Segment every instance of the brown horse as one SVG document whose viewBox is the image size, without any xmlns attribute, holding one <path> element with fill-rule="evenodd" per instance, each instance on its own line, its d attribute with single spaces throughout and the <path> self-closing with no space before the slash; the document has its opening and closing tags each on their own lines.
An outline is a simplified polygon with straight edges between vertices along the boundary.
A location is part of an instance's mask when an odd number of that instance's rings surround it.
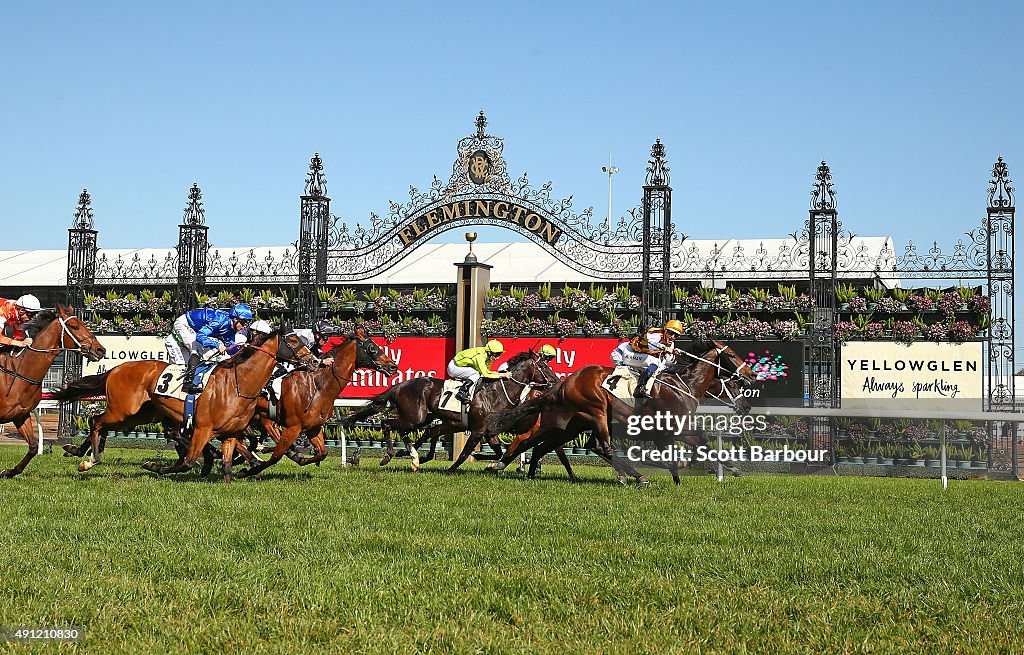
<svg viewBox="0 0 1024 655">
<path fill-rule="evenodd" d="M 640 413 L 647 414 L 657 411 L 670 411 L 678 416 L 690 415 L 716 378 L 749 386 L 755 381 L 753 372 L 743 359 L 730 348 L 716 341 L 694 343 L 679 353 L 682 358 L 696 362 L 690 367 L 681 362 L 684 373 L 664 372 L 661 377 L 663 383 L 656 386 L 654 395 L 638 411 L 619 400 L 601 386 L 613 369 L 599 366 L 589 366 L 573 373 L 554 388 L 541 396 L 503 413 L 497 413 L 488 418 L 486 431 L 489 435 L 504 432 L 527 421 L 533 422 L 539 414 L 541 422 L 533 436 L 519 445 L 520 450 L 540 444 L 534 455 L 541 457 L 555 447 L 575 438 L 581 431 L 592 430 L 595 442 L 593 451 L 611 464 L 622 483 L 628 475 L 644 485 L 648 482 L 629 462 L 616 456 L 611 443 L 610 420 L 625 422 L 629 416 Z M 518 453 L 506 452 L 495 469 L 501 471 Z M 537 458 L 531 465 L 531 472 L 535 472 Z"/>
<path fill-rule="evenodd" d="M 13 469 L 0 470 L 0 478 L 10 478 L 21 473 L 36 453 L 38 445 L 36 432 L 30 416 L 41 400 L 42 382 L 46 373 L 59 353 L 63 351 L 80 353 L 91 361 L 99 361 L 105 354 L 105 350 L 96 338 L 70 308 L 59 305 L 55 310 L 43 310 L 37 313 L 25 327 L 26 334 L 32 338 L 32 344 L 24 348 L 0 348 L 0 423 L 12 422 L 28 445 L 28 453 Z"/>
<path fill-rule="evenodd" d="M 317 360 L 292 332 L 281 337 L 276 330 L 268 336 L 258 333 L 231 359 L 218 365 L 195 404 L 194 426 L 188 451 L 180 455 L 177 463 L 169 467 L 160 467 L 154 462 L 144 463 L 144 469 L 161 474 L 184 472 L 196 463 L 211 439 L 221 439 L 225 482 L 230 482 L 236 438 L 246 427 L 253 414 L 260 391 L 267 382 L 277 361 L 299 362 L 312 369 Z M 180 427 L 184 414 L 184 401 L 157 394 L 157 387 L 170 384 L 172 373 L 164 371 L 168 365 L 163 361 L 147 360 L 124 363 L 100 375 L 89 376 L 73 383 L 53 396 L 60 400 L 73 400 L 95 395 L 107 395 L 107 406 L 104 413 L 90 419 L 91 460 L 82 462 L 80 470 L 86 470 L 100 461 L 100 433 L 109 430 L 129 430 L 140 424 L 162 419 Z"/>
<path fill-rule="evenodd" d="M 533 446 L 534 451 L 531 455 L 530 464 L 531 477 L 535 476 L 544 454 L 537 455 L 542 451 L 534 446 L 538 441 L 532 438 L 540 432 L 543 414 L 537 416 L 536 421 L 529 431 L 518 435 L 511 441 L 506 450 L 506 455 L 502 459 L 500 469 L 498 463 L 490 464 L 486 469 L 491 472 L 498 472 L 502 470 L 519 455 Z M 723 404 L 733 408 L 739 415 L 749 414 L 750 406 L 735 379 L 724 381 L 716 378 L 705 393 L 705 397 L 714 398 Z M 552 449 L 567 472 L 570 481 L 578 482 L 564 450 L 565 441 L 557 440 L 557 435 L 550 435 L 548 442 L 552 444 L 559 444 Z M 683 440 L 692 439 L 702 444 L 707 441 L 702 432 L 683 432 L 680 436 Z M 678 472 L 671 468 L 675 483 L 679 485 Z"/>
<path fill-rule="evenodd" d="M 464 425 L 460 413 L 437 409 L 445 380 L 430 378 L 417 378 L 399 383 L 374 398 L 368 406 L 346 417 L 343 424 L 348 426 L 363 418 L 383 412 L 390 406 L 394 409 L 395 417 L 384 421 L 385 426 L 399 433 L 413 460 L 412 469 L 418 470 L 420 463 L 418 453 L 411 443 L 409 432 L 427 428 L 425 436 L 432 439 L 432 447 L 426 462 L 433 456 L 437 437 L 468 429 L 470 435 L 462 451 L 447 472 L 454 472 L 482 441 L 486 417 L 490 414 L 507 410 L 519 404 L 522 391 L 534 387 L 545 387 L 558 383 L 558 378 L 541 356 L 531 350 L 514 355 L 507 363 L 511 379 L 483 379 L 481 386 L 472 399 L 468 413 L 468 426 Z M 500 458 L 502 450 L 495 435 L 488 442 Z M 395 455 L 389 441 L 389 455 Z M 438 418 L 441 424 L 430 426 Z"/>
<path fill-rule="evenodd" d="M 323 436 L 323 427 L 333 412 L 335 400 L 351 380 L 355 368 L 371 368 L 390 376 L 397 372 L 398 366 L 361 329 L 326 353 L 334 360 L 331 367 L 324 367 L 315 372 L 295 371 L 283 379 L 276 420 L 270 418 L 269 400 L 262 396 L 257 402 L 254 420 L 277 444 L 270 458 L 238 472 L 239 478 L 255 475 L 280 460 L 289 450 L 299 435 L 303 432 L 318 451 L 313 457 L 294 457 L 295 461 L 301 466 L 319 462 L 328 455 Z M 278 424 L 284 427 L 284 431 L 278 430 Z"/>
</svg>

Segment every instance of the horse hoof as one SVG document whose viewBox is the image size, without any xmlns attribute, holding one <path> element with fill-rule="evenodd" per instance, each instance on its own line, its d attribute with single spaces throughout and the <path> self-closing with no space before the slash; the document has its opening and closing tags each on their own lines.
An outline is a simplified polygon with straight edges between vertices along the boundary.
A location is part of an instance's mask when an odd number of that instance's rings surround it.
<svg viewBox="0 0 1024 655">
<path fill-rule="evenodd" d="M 241 469 L 235 473 L 235 477 L 240 478 L 248 478 L 251 474 L 250 469 Z"/>
<path fill-rule="evenodd" d="M 72 444 L 65 444 L 63 447 L 64 452 L 63 455 L 65 457 L 75 457 L 82 456 L 78 448 Z"/>
<path fill-rule="evenodd" d="M 642 477 L 636 479 L 637 488 L 638 487 L 645 487 L 650 485 L 651 484 L 649 479 Z"/>
<path fill-rule="evenodd" d="M 0 479 L 9 479 L 15 476 L 13 469 L 4 469 L 0 471 Z"/>
<path fill-rule="evenodd" d="M 626 486 L 628 482 L 627 478 L 625 476 L 619 475 L 621 476 L 617 476 L 617 481 L 618 481 L 620 485 Z"/>
<path fill-rule="evenodd" d="M 732 475 L 735 477 L 742 477 L 743 473 L 741 470 L 736 470 L 732 472 Z"/>
<path fill-rule="evenodd" d="M 388 464 L 392 459 L 392 455 L 385 455 L 381 460 L 379 463 L 379 466 L 384 466 Z"/>
<path fill-rule="evenodd" d="M 79 463 L 78 468 L 79 472 L 83 472 L 87 471 L 93 467 L 96 464 L 90 460 L 83 460 Z"/>
<path fill-rule="evenodd" d="M 158 473 L 158 466 L 157 462 L 153 461 L 148 461 L 142 464 L 142 468 L 147 471 Z"/>
<path fill-rule="evenodd" d="M 497 472 L 496 464 L 493 463 L 486 466 L 485 469 L 486 472 L 494 473 Z"/>
<path fill-rule="evenodd" d="M 419 468 L 419 463 L 415 462 L 411 464 L 411 470 L 414 472 L 418 472 Z"/>
</svg>

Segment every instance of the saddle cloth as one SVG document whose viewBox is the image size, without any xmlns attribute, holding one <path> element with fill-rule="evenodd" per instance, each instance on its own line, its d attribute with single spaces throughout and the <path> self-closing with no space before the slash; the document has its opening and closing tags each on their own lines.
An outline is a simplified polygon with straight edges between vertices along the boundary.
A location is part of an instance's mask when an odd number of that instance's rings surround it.
<svg viewBox="0 0 1024 655">
<path fill-rule="evenodd" d="M 182 388 L 184 380 L 185 365 L 176 365 L 172 364 L 167 366 L 159 378 L 155 390 L 156 395 L 174 398 L 185 402 L 187 394 L 183 392 Z M 216 366 L 209 366 L 206 371 L 202 373 L 202 384 L 204 389 L 210 377 Z"/>
<path fill-rule="evenodd" d="M 633 402 L 635 390 L 638 382 L 638 375 L 633 368 L 623 366 L 616 366 L 612 374 L 608 376 L 601 386 L 617 398 L 631 404 Z M 652 391 L 655 380 L 653 376 L 646 384 L 645 389 L 649 395 Z"/>
<path fill-rule="evenodd" d="M 462 402 L 455 397 L 463 384 L 463 380 L 455 379 L 445 379 L 439 399 L 438 410 L 455 412 L 458 413 L 462 411 Z"/>
</svg>

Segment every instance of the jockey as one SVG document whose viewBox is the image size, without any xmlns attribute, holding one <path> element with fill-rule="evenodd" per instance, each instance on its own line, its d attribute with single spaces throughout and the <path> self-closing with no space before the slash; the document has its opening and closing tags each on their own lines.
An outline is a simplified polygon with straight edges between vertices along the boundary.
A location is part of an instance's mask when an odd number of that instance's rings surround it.
<svg viewBox="0 0 1024 655">
<path fill-rule="evenodd" d="M 490 366 L 494 359 L 504 352 L 504 345 L 499 341 L 490 339 L 485 346 L 469 348 L 457 353 L 447 366 L 447 373 L 450 378 L 464 380 L 463 384 L 455 397 L 466 404 L 470 401 L 470 391 L 475 382 L 482 377 L 492 379 L 512 377 L 510 372 L 497 373 L 490 370 Z"/>
<path fill-rule="evenodd" d="M 196 393 L 201 390 L 196 388 L 193 382 L 196 370 L 203 359 L 208 360 L 218 354 L 225 354 L 228 347 L 235 344 L 237 340 L 244 340 L 248 327 L 253 319 L 253 313 L 245 303 L 236 304 L 229 312 L 215 309 L 198 309 L 187 312 L 176 319 L 173 324 L 172 332 L 165 341 L 169 362 L 176 364 L 185 364 L 187 355 L 187 366 L 184 378 L 183 390 L 187 393 Z"/>
<path fill-rule="evenodd" d="M 650 379 L 666 367 L 663 356 L 676 352 L 672 342 L 683 333 L 683 326 L 677 319 L 669 320 L 662 328 L 653 328 L 629 341 L 621 343 L 611 352 L 611 362 L 617 366 L 625 366 L 642 371 L 633 395 L 638 398 L 650 397 L 646 390 L 646 385 Z"/>
<path fill-rule="evenodd" d="M 327 320 L 320 320 L 314 325 L 312 329 L 306 328 L 302 328 L 293 330 L 294 334 L 315 354 L 319 354 L 325 352 L 332 337 L 337 337 L 342 336 L 339 328 Z M 327 357 L 320 362 L 324 366 L 329 366 L 333 365 L 334 357 Z"/>
<path fill-rule="evenodd" d="M 32 314 L 41 310 L 40 301 L 33 295 L 24 295 L 15 300 L 0 299 L 0 346 L 9 345 L 16 347 L 26 347 L 32 344 L 32 338 L 26 336 L 23 329 L 25 324 L 30 320 Z M 5 336 L 4 330 L 7 325 L 12 328 L 12 337 Z"/>
</svg>

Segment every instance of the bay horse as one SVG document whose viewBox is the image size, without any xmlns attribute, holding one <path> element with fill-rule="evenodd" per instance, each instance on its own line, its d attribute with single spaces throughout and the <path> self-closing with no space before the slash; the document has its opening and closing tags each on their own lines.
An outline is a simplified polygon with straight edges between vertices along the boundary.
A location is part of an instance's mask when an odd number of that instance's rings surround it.
<svg viewBox="0 0 1024 655">
<path fill-rule="evenodd" d="M 273 465 L 287 454 L 299 435 L 304 433 L 317 450 L 316 455 L 309 457 L 292 457 L 302 467 L 322 460 L 328 455 L 323 436 L 323 426 L 333 413 L 335 401 L 351 380 L 355 368 L 370 368 L 389 376 L 398 372 L 397 364 L 360 329 L 324 354 L 333 358 L 333 364 L 313 372 L 297 370 L 282 379 L 281 396 L 277 405 L 277 419 L 270 418 L 269 400 L 262 396 L 257 400 L 253 423 L 257 423 L 277 444 L 270 458 L 238 472 L 240 478 L 252 476 Z"/>
<path fill-rule="evenodd" d="M 276 330 L 267 335 L 257 333 L 230 359 L 217 365 L 201 395 L 196 398 L 193 429 L 188 450 L 180 450 L 178 463 L 163 468 L 154 462 L 146 462 L 142 468 L 160 474 L 185 472 L 196 463 L 212 438 L 221 439 L 225 482 L 231 482 L 231 466 L 238 435 L 246 428 L 253 414 L 260 392 L 269 379 L 277 361 L 297 363 L 310 368 L 316 366 L 316 359 L 296 335 L 290 332 L 282 337 Z M 107 395 L 107 405 L 104 414 L 90 418 L 91 460 L 81 462 L 80 470 L 87 470 L 100 462 L 100 433 L 109 430 L 129 431 L 139 424 L 162 420 L 180 427 L 184 417 L 184 402 L 175 398 L 159 395 L 156 389 L 170 384 L 173 374 L 165 371 L 169 364 L 158 360 L 143 360 L 123 363 L 99 375 L 88 376 L 72 383 L 53 396 L 60 400 L 75 400 L 95 395 Z M 203 472 L 209 470 L 209 461 Z"/>
<path fill-rule="evenodd" d="M 634 478 L 639 485 L 649 483 L 628 461 L 616 456 L 611 443 L 610 420 L 624 422 L 632 415 L 668 411 L 678 416 L 692 415 L 698 403 L 716 379 L 731 380 L 742 386 L 751 386 L 756 378 L 747 363 L 729 347 L 717 341 L 693 342 L 687 349 L 679 349 L 680 356 L 695 362 L 692 366 L 681 366 L 681 372 L 666 371 L 661 374 L 662 384 L 656 384 L 652 398 L 636 409 L 619 400 L 601 386 L 614 369 L 595 365 L 585 367 L 573 373 L 555 387 L 539 397 L 504 412 L 492 414 L 487 421 L 486 434 L 491 435 L 509 431 L 510 427 L 521 426 L 524 421 L 534 422 L 539 415 L 541 424 L 529 439 L 519 444 L 519 452 L 538 444 L 531 467 L 532 474 L 540 457 L 586 430 L 593 430 L 595 446 L 592 450 L 614 468 L 620 481 L 624 483 L 627 476 Z M 501 471 L 517 453 L 506 452 L 494 470 Z"/>
<path fill-rule="evenodd" d="M 28 452 L 14 468 L 0 470 L 0 478 L 11 478 L 21 473 L 36 453 L 38 446 L 36 431 L 33 425 L 32 414 L 41 399 L 43 379 L 59 352 L 78 352 L 94 363 L 102 359 L 106 351 L 89 329 L 73 312 L 72 308 L 59 305 L 55 310 L 47 309 L 37 312 L 25 326 L 25 333 L 33 339 L 31 345 L 23 348 L 0 348 L 0 423 L 12 422 L 28 446 Z"/>
<path fill-rule="evenodd" d="M 481 385 L 474 395 L 467 413 L 468 426 L 463 424 L 461 413 L 437 409 L 444 384 L 444 379 L 423 377 L 401 382 L 375 397 L 368 406 L 346 417 L 342 424 L 349 427 L 358 420 L 380 413 L 389 408 L 394 410 L 395 416 L 384 421 L 384 425 L 398 433 L 405 444 L 412 459 L 412 469 L 417 471 L 421 463 L 417 450 L 412 445 L 408 434 L 415 430 L 426 429 L 425 438 L 429 435 L 433 442 L 427 461 L 433 457 L 437 437 L 468 429 L 470 435 L 462 451 L 446 472 L 454 472 L 470 455 L 483 438 L 486 418 L 493 413 L 505 411 L 518 405 L 524 389 L 550 386 L 560 381 L 541 356 L 531 350 L 517 354 L 507 361 L 511 378 L 482 379 Z M 495 435 L 487 441 L 500 458 L 503 451 Z M 389 439 L 388 444 L 389 455 L 394 457 L 394 451 Z M 440 425 L 431 425 L 435 420 L 440 420 Z"/>
<path fill-rule="evenodd" d="M 506 455 L 499 462 L 488 465 L 486 470 L 490 472 L 501 472 L 518 456 L 530 448 L 534 448 L 530 461 L 530 467 L 528 477 L 533 478 L 538 470 L 540 462 L 546 452 L 539 454 L 542 450 L 536 447 L 537 440 L 532 438 L 540 432 L 543 414 L 537 416 L 534 424 L 529 431 L 515 436 L 506 449 Z M 736 413 L 743 415 L 749 414 L 750 406 L 735 380 L 721 380 L 716 377 L 705 393 L 705 397 L 713 398 L 724 405 L 733 408 Z M 547 443 L 555 446 L 553 450 L 566 471 L 571 482 L 579 481 L 571 467 L 569 460 L 564 451 L 565 441 L 558 439 L 558 434 L 549 434 Z M 702 432 L 692 431 L 679 434 L 680 438 L 692 445 L 702 445 L 706 443 L 706 437 Z M 676 484 L 679 484 L 678 471 L 676 466 L 669 466 Z"/>
</svg>

